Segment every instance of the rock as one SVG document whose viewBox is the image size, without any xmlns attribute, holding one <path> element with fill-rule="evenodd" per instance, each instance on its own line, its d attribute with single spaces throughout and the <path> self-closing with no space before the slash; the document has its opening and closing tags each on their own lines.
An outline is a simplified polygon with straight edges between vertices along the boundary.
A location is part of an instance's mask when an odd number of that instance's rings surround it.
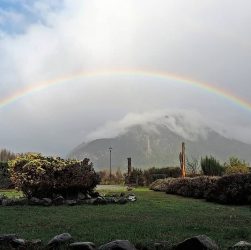
<svg viewBox="0 0 251 250">
<path fill-rule="evenodd" d="M 32 205 L 42 205 L 43 203 L 43 201 L 38 198 L 34 197 L 33 197 L 29 200 L 29 204 Z"/>
<path fill-rule="evenodd" d="M 56 196 L 53 200 L 53 204 L 57 206 L 58 205 L 63 205 L 64 204 L 64 200 L 63 196 Z"/>
<path fill-rule="evenodd" d="M 241 241 L 237 243 L 232 247 L 230 248 L 233 249 L 242 249 L 245 250 L 243 249 L 247 250 L 245 249 L 251 249 L 251 243 L 245 241 Z"/>
<path fill-rule="evenodd" d="M 80 192 L 79 191 L 77 198 L 78 200 L 82 200 L 86 199 L 86 195 Z"/>
<path fill-rule="evenodd" d="M 113 197 L 105 197 L 105 201 L 106 200 L 108 204 L 112 204 L 116 203 L 116 199 Z"/>
<path fill-rule="evenodd" d="M 86 199 L 91 199 L 92 197 L 88 194 L 86 194 Z"/>
<path fill-rule="evenodd" d="M 126 204 L 127 203 L 127 199 L 123 197 L 122 197 L 118 199 L 117 203 L 120 204 Z"/>
<path fill-rule="evenodd" d="M 20 198 L 18 199 L 3 199 L 2 201 L 2 205 L 5 206 L 9 206 L 22 205 L 26 205 L 28 204 L 28 200 L 25 198 Z"/>
<path fill-rule="evenodd" d="M 97 192 L 94 192 L 90 193 L 90 196 L 94 198 L 96 198 L 100 196 L 101 195 Z"/>
<path fill-rule="evenodd" d="M 125 197 L 125 193 L 123 192 L 121 192 L 120 195 L 120 197 Z"/>
<path fill-rule="evenodd" d="M 77 205 L 77 201 L 75 200 L 66 200 L 66 204 L 70 206 L 72 206 Z"/>
<path fill-rule="evenodd" d="M 170 242 L 166 241 L 161 241 L 154 243 L 154 248 L 157 250 L 171 249 L 171 245 Z"/>
<path fill-rule="evenodd" d="M 12 206 L 12 204 L 13 204 L 11 199 L 3 199 L 1 202 L 2 206 Z"/>
<path fill-rule="evenodd" d="M 10 243 L 13 248 L 20 248 L 20 247 L 25 245 L 26 243 L 27 242 L 23 239 L 20 239 L 16 238 L 18 239 L 13 239 Z"/>
<path fill-rule="evenodd" d="M 45 206 L 51 206 L 52 204 L 52 200 L 49 198 L 43 198 L 42 200 L 42 204 Z"/>
<path fill-rule="evenodd" d="M 205 235 L 199 235 L 185 240 L 177 245 L 176 244 L 175 250 L 185 250 L 190 249 L 203 250 L 207 249 L 208 250 L 218 250 L 219 248 L 215 242 L 211 239 Z"/>
<path fill-rule="evenodd" d="M 2 205 L 2 201 L 9 198 L 6 197 L 8 196 L 2 195 L 0 195 L 0 205 Z"/>
<path fill-rule="evenodd" d="M 136 248 L 127 240 L 117 240 L 110 242 L 99 247 L 98 249 L 101 250 L 136 250 Z"/>
<path fill-rule="evenodd" d="M 95 205 L 106 205 L 107 203 L 106 199 L 102 197 L 97 197 L 93 203 Z"/>
<path fill-rule="evenodd" d="M 76 242 L 69 245 L 70 250 L 71 249 L 78 250 L 95 250 L 96 248 L 95 244 L 91 242 Z"/>
<path fill-rule="evenodd" d="M 136 196 L 134 194 L 130 194 L 127 196 L 127 200 L 133 202 L 137 200 Z"/>
<path fill-rule="evenodd" d="M 85 200 L 85 204 L 93 205 L 95 203 L 96 199 L 97 198 L 93 198 Z M 82 200 L 82 202 L 83 202 L 83 201 Z"/>
<path fill-rule="evenodd" d="M 60 246 L 60 245 L 69 243 L 73 240 L 72 236 L 68 233 L 62 233 L 64 234 L 57 235 L 50 240 L 47 245 L 49 248 L 52 247 Z"/>
<path fill-rule="evenodd" d="M 28 241 L 27 240 L 25 245 L 27 246 L 27 249 L 41 249 L 39 248 L 42 244 L 42 241 L 39 239 L 33 239 L 35 240 Z"/>
<path fill-rule="evenodd" d="M 0 235 L 0 246 L 7 243 L 7 244 L 14 240 L 15 239 L 16 239 L 19 237 L 15 234 L 4 234 Z"/>
</svg>

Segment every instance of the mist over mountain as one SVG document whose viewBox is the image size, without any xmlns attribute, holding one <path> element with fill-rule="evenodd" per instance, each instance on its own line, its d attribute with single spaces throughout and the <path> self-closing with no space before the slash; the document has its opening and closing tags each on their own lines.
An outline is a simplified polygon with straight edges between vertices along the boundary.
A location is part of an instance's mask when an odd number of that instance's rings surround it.
<svg viewBox="0 0 251 250">
<path fill-rule="evenodd" d="M 120 167 L 122 170 L 126 170 L 127 162 L 127 157 L 131 157 L 133 166 L 142 168 L 172 166 L 179 166 L 179 154 L 182 142 L 186 142 L 186 154 L 188 158 L 194 157 L 198 159 L 206 155 L 212 155 L 222 162 L 226 161 L 231 156 L 236 156 L 249 162 L 251 161 L 251 145 L 242 142 L 234 139 L 228 138 L 204 123 L 198 118 L 192 121 L 184 114 L 169 114 L 158 118 L 154 116 L 148 116 L 149 119 L 140 120 L 136 119 L 137 122 L 131 125 L 128 121 L 128 117 L 116 124 L 127 124 L 127 126 L 115 129 L 115 123 L 108 125 L 114 130 L 108 133 L 108 126 L 105 126 L 91 135 L 101 136 L 87 143 L 83 143 L 78 146 L 69 153 L 68 157 L 77 159 L 90 158 L 96 169 L 100 169 L 109 168 L 109 147 L 112 146 L 112 168 Z M 114 135 L 109 138 L 101 138 L 102 133 L 105 135 Z"/>
</svg>

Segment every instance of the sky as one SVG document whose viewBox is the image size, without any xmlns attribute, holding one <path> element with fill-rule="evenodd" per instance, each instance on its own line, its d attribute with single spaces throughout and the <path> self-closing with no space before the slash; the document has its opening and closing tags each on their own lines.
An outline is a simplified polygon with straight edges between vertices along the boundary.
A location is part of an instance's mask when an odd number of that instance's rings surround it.
<svg viewBox="0 0 251 250">
<path fill-rule="evenodd" d="M 16 152 L 35 151 L 55 155 L 65 155 L 80 143 L 103 137 L 115 136 L 133 125 L 157 121 L 161 116 L 184 114 L 184 126 L 199 131 L 204 127 L 208 127 L 226 136 L 251 144 L 251 108 L 244 108 L 229 99 L 203 89 L 172 79 L 159 78 L 146 72 L 160 72 L 174 75 L 197 82 L 203 82 L 215 88 L 220 88 L 251 104 L 251 2 L 247 0 L 189 0 L 59 0 L 0 0 L 0 102 L 17 93 L 17 98 L 5 105 L 0 105 L 0 148 L 7 148 Z M 26 88 L 32 89 L 44 82 L 53 83 L 44 88 L 18 96 Z M 93 72 L 91 76 L 83 77 L 89 72 Z M 82 77 L 73 77 L 81 72 Z M 121 71 L 126 71 L 126 74 L 117 74 Z M 56 79 L 68 79 L 62 81 Z"/>
</svg>

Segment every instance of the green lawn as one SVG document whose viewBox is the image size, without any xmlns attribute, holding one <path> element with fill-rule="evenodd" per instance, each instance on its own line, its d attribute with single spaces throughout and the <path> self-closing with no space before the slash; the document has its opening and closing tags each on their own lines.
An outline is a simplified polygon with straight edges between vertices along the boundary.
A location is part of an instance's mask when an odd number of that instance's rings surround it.
<svg viewBox="0 0 251 250">
<path fill-rule="evenodd" d="M 155 241 L 162 240 L 166 240 L 172 243 L 176 243 L 183 240 L 188 237 L 200 234 L 205 234 L 214 239 L 223 250 L 241 240 L 251 241 L 251 208 L 247 206 L 227 206 L 216 204 L 194 199 L 180 197 L 158 192 L 154 192 L 144 188 L 141 188 L 134 191 L 138 198 L 137 202 L 124 205 L 114 205 L 96 206 L 86 205 L 71 207 L 67 206 L 51 207 L 32 207 L 30 206 L 0 207 L 0 233 L 16 233 L 21 237 L 28 239 L 32 239 L 39 238 L 46 242 L 55 235 L 64 232 L 68 232 L 73 236 L 75 240 L 92 241 L 98 245 L 116 239 L 127 239 L 135 243 L 140 242 L 150 244 Z"/>
</svg>

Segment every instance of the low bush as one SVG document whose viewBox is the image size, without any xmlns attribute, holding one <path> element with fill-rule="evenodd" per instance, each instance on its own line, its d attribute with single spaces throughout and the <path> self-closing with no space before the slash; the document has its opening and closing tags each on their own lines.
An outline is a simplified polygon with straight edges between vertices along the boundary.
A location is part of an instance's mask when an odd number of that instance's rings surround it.
<svg viewBox="0 0 251 250">
<path fill-rule="evenodd" d="M 167 188 L 171 183 L 171 182 L 175 181 L 175 178 L 167 178 L 163 179 L 159 179 L 151 183 L 149 187 L 150 189 L 156 191 L 160 191 L 164 192 L 168 189 Z"/>
<path fill-rule="evenodd" d="M 171 177 L 176 178 L 180 176 L 181 174 L 181 172 L 180 167 L 172 167 L 156 168 L 154 167 L 144 171 L 144 173 L 145 185 L 149 185 L 153 182 L 158 179 L 163 179 Z"/>
<path fill-rule="evenodd" d="M 211 186 L 206 198 L 210 201 L 215 201 L 219 203 L 228 204 L 251 204 L 251 173 L 247 174 L 238 174 L 226 175 L 220 178 Z"/>
<path fill-rule="evenodd" d="M 22 191 L 28 197 L 34 196 L 40 198 L 47 197 L 52 198 L 55 194 L 59 194 L 65 197 L 77 196 L 78 192 L 86 193 L 92 191 L 99 181 L 99 177 L 94 171 L 92 163 L 89 162 L 89 158 L 82 161 L 70 160 L 64 160 L 60 158 L 46 157 L 40 154 L 28 153 L 20 156 L 13 160 L 9 161 L 9 169 L 12 181 L 16 188 Z"/>
</svg>

